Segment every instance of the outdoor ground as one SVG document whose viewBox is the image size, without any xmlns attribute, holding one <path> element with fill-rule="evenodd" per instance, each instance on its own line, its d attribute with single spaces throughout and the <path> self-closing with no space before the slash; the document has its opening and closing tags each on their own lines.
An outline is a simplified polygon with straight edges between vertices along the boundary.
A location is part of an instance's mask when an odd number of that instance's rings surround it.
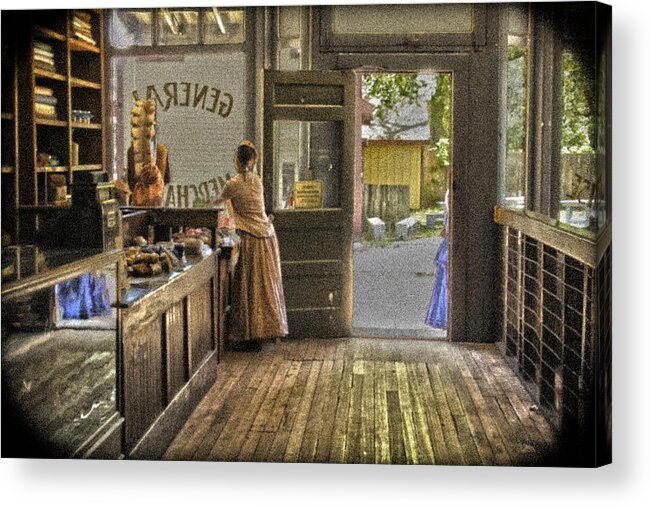
<svg viewBox="0 0 651 507">
<path fill-rule="evenodd" d="M 428 338 L 445 338 L 445 331 L 435 330 L 424 323 L 433 290 L 435 272 L 434 257 L 441 239 L 439 235 L 406 241 L 398 241 L 381 244 L 358 242 L 354 243 L 353 334 L 357 336 L 394 336 Z"/>
</svg>

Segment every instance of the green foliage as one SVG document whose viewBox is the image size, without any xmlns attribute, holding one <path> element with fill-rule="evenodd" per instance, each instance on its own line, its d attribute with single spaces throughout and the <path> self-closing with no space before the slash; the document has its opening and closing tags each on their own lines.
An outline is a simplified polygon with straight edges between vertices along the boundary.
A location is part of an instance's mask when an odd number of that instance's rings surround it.
<svg viewBox="0 0 651 507">
<path fill-rule="evenodd" d="M 594 153 L 595 135 L 595 111 L 594 80 L 590 76 L 586 67 L 575 53 L 565 52 L 563 56 L 563 86 L 562 153 Z"/>
<path fill-rule="evenodd" d="M 398 74 L 377 73 L 373 74 L 365 74 L 363 77 L 363 93 L 366 98 L 376 98 L 379 102 L 373 113 L 380 122 L 384 121 L 388 112 L 393 111 L 400 106 L 406 104 L 413 104 L 417 102 L 419 90 L 424 86 L 426 86 L 426 82 L 418 78 L 418 74 Z"/>
<path fill-rule="evenodd" d="M 430 144 L 433 151 L 439 161 L 441 166 L 448 166 L 450 159 L 450 137 L 451 115 L 451 74 L 439 74 L 436 78 L 436 90 L 429 103 Z"/>
<path fill-rule="evenodd" d="M 594 85 L 587 70 L 589 65 L 584 64 L 576 54 L 565 52 L 563 56 L 563 85 L 562 100 L 563 106 L 562 129 L 562 153 L 594 153 L 595 128 L 594 113 L 595 104 L 594 93 Z M 512 152 L 523 152 L 525 139 L 526 125 L 527 61 L 527 48 L 518 46 L 509 46 L 508 51 L 507 78 L 507 151 Z"/>
<path fill-rule="evenodd" d="M 427 202 L 443 199 L 448 184 L 447 179 L 450 162 L 451 114 L 452 90 L 452 74 L 439 74 L 436 78 L 436 90 L 429 103 L 430 149 L 433 160 L 433 167 L 431 184 L 427 188 Z"/>
<path fill-rule="evenodd" d="M 507 152 L 523 152 L 524 148 L 526 127 L 526 102 L 527 80 L 527 48 L 518 46 L 509 46 L 508 51 L 507 76 Z"/>
</svg>

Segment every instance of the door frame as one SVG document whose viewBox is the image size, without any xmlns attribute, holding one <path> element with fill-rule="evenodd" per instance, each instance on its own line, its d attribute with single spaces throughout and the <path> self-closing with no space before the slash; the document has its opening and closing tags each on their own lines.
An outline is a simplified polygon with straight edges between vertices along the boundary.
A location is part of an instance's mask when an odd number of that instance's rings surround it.
<svg viewBox="0 0 651 507">
<path fill-rule="evenodd" d="M 362 54 L 337 54 L 337 68 L 354 70 L 356 72 L 383 72 L 400 73 L 429 72 L 452 73 L 452 101 L 451 124 L 452 136 L 451 185 L 449 197 L 449 255 L 448 272 L 449 308 L 447 338 L 450 341 L 467 341 L 467 319 L 469 312 L 466 298 L 468 278 L 467 265 L 471 249 L 470 239 L 474 233 L 471 215 L 468 211 L 466 192 L 467 185 L 472 185 L 472 177 L 469 173 L 471 150 L 458 148 L 465 143 L 472 143 L 470 118 L 471 102 L 469 69 L 471 64 L 471 56 L 467 54 L 408 54 L 404 55 L 368 53 Z M 356 148 L 356 158 L 361 156 L 361 142 Z"/>
</svg>

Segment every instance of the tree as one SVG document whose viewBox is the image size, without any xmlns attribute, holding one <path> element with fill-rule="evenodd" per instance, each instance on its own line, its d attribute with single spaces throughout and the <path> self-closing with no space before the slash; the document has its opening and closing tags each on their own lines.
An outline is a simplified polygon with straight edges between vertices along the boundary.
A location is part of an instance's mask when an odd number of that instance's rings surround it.
<svg viewBox="0 0 651 507">
<path fill-rule="evenodd" d="M 451 74 L 439 74 L 436 78 L 436 90 L 429 103 L 430 145 L 440 163 L 441 166 L 449 166 L 449 149 L 451 117 Z"/>
<path fill-rule="evenodd" d="M 451 90 L 451 73 L 433 75 L 427 80 L 417 74 L 368 74 L 363 76 L 363 93 L 366 99 L 374 105 L 374 122 L 380 124 L 387 139 L 394 139 L 403 131 L 429 125 L 430 137 L 430 155 L 427 170 L 429 183 L 422 188 L 425 196 L 424 202 L 435 203 L 443 198 L 447 184 L 447 177 L 450 161 Z M 419 122 L 408 121 L 399 111 L 402 106 L 418 104 L 419 100 L 423 107 L 427 103 L 427 117 Z M 434 90 L 431 97 L 426 98 L 422 92 L 426 86 Z"/>
<path fill-rule="evenodd" d="M 590 65 L 582 62 L 578 54 L 566 51 L 563 55 L 563 91 L 562 95 L 563 107 L 562 130 L 562 153 L 594 153 L 595 135 L 595 92 L 594 81 L 588 71 Z"/>
<path fill-rule="evenodd" d="M 527 48 L 518 46 L 509 46 L 508 51 L 507 74 L 507 152 L 524 152 L 526 122 L 526 98 L 525 94 L 527 90 Z"/>
<path fill-rule="evenodd" d="M 386 120 L 389 112 L 395 111 L 401 106 L 407 104 L 413 104 L 417 102 L 420 89 L 427 84 L 421 79 L 419 79 L 417 74 L 400 74 L 374 73 L 363 75 L 363 94 L 370 99 L 376 99 L 372 102 L 377 102 L 374 112 L 374 116 L 382 123 Z"/>
</svg>

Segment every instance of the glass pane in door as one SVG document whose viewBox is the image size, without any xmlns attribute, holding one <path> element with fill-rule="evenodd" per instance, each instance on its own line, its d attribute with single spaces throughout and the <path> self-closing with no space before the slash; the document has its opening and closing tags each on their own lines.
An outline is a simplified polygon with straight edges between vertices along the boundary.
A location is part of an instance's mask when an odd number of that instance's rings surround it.
<svg viewBox="0 0 651 507">
<path fill-rule="evenodd" d="M 277 168 L 274 175 L 274 209 L 316 209 L 340 207 L 340 182 L 343 147 L 343 125 L 338 121 L 282 121 L 274 121 L 274 167 Z"/>
</svg>

